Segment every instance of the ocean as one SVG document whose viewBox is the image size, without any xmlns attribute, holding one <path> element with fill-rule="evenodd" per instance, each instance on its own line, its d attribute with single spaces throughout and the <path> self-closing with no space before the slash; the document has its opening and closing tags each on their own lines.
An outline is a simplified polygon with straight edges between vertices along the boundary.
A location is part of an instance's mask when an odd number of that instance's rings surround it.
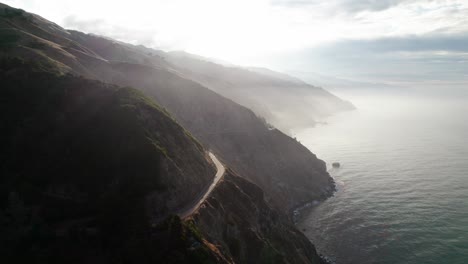
<svg viewBox="0 0 468 264">
<path fill-rule="evenodd" d="M 326 161 L 330 173 L 337 183 L 337 191 L 334 196 L 316 206 L 305 210 L 298 226 L 316 246 L 318 251 L 338 264 L 386 263 L 468 264 L 468 101 L 463 97 L 446 97 L 388 95 L 384 96 L 371 96 L 347 97 L 357 106 L 358 110 L 334 115 L 315 127 L 294 131 L 294 136 L 320 158 Z M 331 162 L 340 162 L 341 168 L 331 168 Z"/>
</svg>

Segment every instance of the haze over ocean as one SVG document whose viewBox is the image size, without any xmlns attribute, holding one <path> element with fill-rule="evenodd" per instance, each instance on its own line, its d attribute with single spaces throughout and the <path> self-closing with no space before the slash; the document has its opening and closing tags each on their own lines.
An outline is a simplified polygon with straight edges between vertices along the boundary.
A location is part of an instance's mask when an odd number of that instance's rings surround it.
<svg viewBox="0 0 468 264">
<path fill-rule="evenodd" d="M 464 98 L 401 96 L 349 97 L 359 110 L 338 115 L 326 120 L 328 124 L 296 132 L 296 137 L 319 157 L 327 162 L 329 168 L 331 163 L 337 161 L 343 165 L 338 169 L 330 169 L 331 174 L 337 182 L 338 188 L 336 195 L 317 207 L 308 211 L 299 226 L 317 247 L 319 252 L 330 257 L 339 264 L 356 263 L 440 263 L 463 264 L 468 257 L 468 100 Z"/>
</svg>

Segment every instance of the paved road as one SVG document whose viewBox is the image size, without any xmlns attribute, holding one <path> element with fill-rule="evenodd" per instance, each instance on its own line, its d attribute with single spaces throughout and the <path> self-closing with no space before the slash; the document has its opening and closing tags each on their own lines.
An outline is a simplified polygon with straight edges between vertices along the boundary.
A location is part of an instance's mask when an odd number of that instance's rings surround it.
<svg viewBox="0 0 468 264">
<path fill-rule="evenodd" d="M 207 198 L 209 196 L 220 180 L 224 175 L 225 171 L 225 167 L 223 165 L 216 157 L 213 153 L 209 152 L 209 155 L 212 160 L 216 166 L 217 172 L 214 179 L 212 183 L 207 190 L 192 207 L 189 208 L 184 210 L 183 212 L 178 214 L 181 219 L 185 218 L 193 214 Z"/>
</svg>

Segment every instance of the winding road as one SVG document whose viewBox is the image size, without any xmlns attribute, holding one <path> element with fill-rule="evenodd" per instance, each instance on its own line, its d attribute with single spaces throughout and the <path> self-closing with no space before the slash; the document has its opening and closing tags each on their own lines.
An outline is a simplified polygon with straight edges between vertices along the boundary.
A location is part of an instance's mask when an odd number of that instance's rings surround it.
<svg viewBox="0 0 468 264">
<path fill-rule="evenodd" d="M 225 171 L 225 167 L 224 166 L 216 157 L 212 152 L 209 152 L 209 155 L 216 167 L 217 171 L 212 183 L 207 190 L 193 206 L 184 210 L 180 213 L 178 213 L 179 217 L 183 219 L 193 214 L 208 197 L 224 175 Z"/>
</svg>

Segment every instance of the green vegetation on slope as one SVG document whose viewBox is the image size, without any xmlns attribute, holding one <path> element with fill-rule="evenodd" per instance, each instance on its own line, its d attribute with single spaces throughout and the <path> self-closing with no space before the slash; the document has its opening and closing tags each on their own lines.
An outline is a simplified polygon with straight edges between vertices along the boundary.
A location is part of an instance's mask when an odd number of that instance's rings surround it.
<svg viewBox="0 0 468 264">
<path fill-rule="evenodd" d="M 0 48 L 4 49 L 5 48 L 11 47 L 13 45 L 20 39 L 20 35 L 16 34 L 13 32 L 5 30 L 0 30 Z"/>
<path fill-rule="evenodd" d="M 168 178 L 162 164 L 169 154 L 172 159 L 184 160 L 184 150 L 191 154 L 194 148 L 203 159 L 203 154 L 180 127 L 158 106 L 134 89 L 115 86 L 68 75 L 61 76 L 42 71 L 38 65 L 17 59 L 1 58 L 0 63 L 0 79 L 2 83 L 0 91 L 0 162 L 0 259 L 10 263 L 44 262 L 51 263 L 88 263 L 92 262 L 115 263 L 143 263 L 158 262 L 158 242 L 152 239 L 149 211 L 164 208 L 165 204 L 151 203 L 151 210 L 147 206 L 149 194 L 162 193 L 173 187 L 161 179 Z M 162 141 L 158 134 L 170 135 L 180 147 L 162 151 L 169 143 Z M 154 141 L 161 145 L 155 148 Z"/>
<path fill-rule="evenodd" d="M 0 8 L 0 17 L 7 18 L 11 18 L 22 17 L 26 14 L 24 10 L 20 9 L 12 8 L 1 8 L 1 5 Z"/>
<path fill-rule="evenodd" d="M 136 244 L 143 243 L 142 239 L 134 239 L 147 225 L 143 198 L 149 191 L 163 188 L 158 182 L 160 152 L 151 145 L 137 121 L 136 105 L 132 105 L 125 89 L 70 76 L 59 76 L 30 70 L 28 65 L 14 68 L 3 59 L 1 76 L 2 84 L 0 109 L 1 129 L 1 144 L 0 193 L 2 226 L 2 248 L 13 258 L 35 260 L 55 260 L 59 262 L 69 257 L 65 253 L 74 256 L 73 249 L 91 250 L 95 245 L 98 233 L 103 244 L 116 248 L 134 248 Z M 19 64 L 18 60 L 11 60 L 15 64 Z M 133 255 L 131 251 L 122 255 Z"/>
<path fill-rule="evenodd" d="M 192 220 L 184 222 L 177 216 L 172 216 L 167 218 L 164 222 L 153 228 L 152 233 L 152 237 L 158 248 L 157 254 L 162 263 L 172 264 L 183 263 L 203 264 L 218 263 L 217 259 L 210 250 L 200 232 Z"/>
</svg>

